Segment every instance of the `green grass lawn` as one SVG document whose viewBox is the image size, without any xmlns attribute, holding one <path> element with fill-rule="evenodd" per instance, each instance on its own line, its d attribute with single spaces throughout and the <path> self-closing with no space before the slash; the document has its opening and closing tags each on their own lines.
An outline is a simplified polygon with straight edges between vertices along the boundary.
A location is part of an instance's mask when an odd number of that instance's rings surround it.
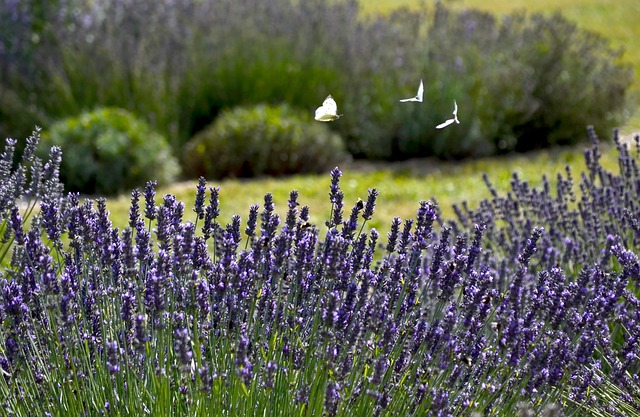
<svg viewBox="0 0 640 417">
<path fill-rule="evenodd" d="M 431 159 L 418 160 L 394 164 L 353 164 L 340 167 L 343 172 L 341 187 L 345 195 L 345 218 L 359 198 L 366 200 L 369 188 L 377 188 L 380 193 L 375 215 L 369 225 L 386 235 L 393 217 L 414 218 L 420 201 L 434 199 L 439 203 L 444 219 L 454 217 L 452 205 L 466 200 L 473 209 L 482 199 L 491 197 L 482 179 L 482 173 L 487 173 L 491 181 L 500 192 L 508 191 L 513 172 L 517 172 L 521 179 L 528 181 L 535 186 L 541 183 L 543 173 L 547 174 L 554 184 L 558 173 L 564 174 L 566 165 L 570 165 L 574 178 L 579 178 L 579 172 L 584 171 L 582 147 L 548 150 L 534 153 L 481 159 L 462 163 L 444 162 Z M 311 210 L 311 222 L 321 227 L 330 215 L 329 190 L 330 178 L 328 173 L 322 175 L 300 175 L 283 178 L 267 178 L 247 180 L 229 179 L 216 182 L 209 182 L 207 186 L 220 186 L 221 213 L 220 223 L 228 223 L 233 214 L 239 214 L 246 221 L 249 205 L 257 203 L 262 207 L 264 193 L 273 193 L 277 211 L 283 220 L 287 207 L 287 199 L 291 190 L 299 190 L 299 204 L 309 206 Z M 163 194 L 173 194 L 186 205 L 185 214 L 189 219 L 195 219 L 192 209 L 195 198 L 196 180 L 175 184 L 158 190 L 157 198 L 160 202 Z M 129 206 L 129 196 L 125 195 L 107 202 L 115 224 L 121 227 L 126 226 Z M 616 169 L 617 163 L 615 150 L 603 144 L 603 165 L 610 169 Z"/>
<path fill-rule="evenodd" d="M 454 215 L 450 205 L 466 200 L 473 207 L 489 194 L 482 180 L 482 173 L 487 172 L 498 191 L 508 189 L 512 171 L 518 171 L 522 178 L 536 184 L 540 182 L 542 172 L 553 178 L 569 163 L 574 169 L 574 178 L 584 168 L 581 147 L 561 151 L 552 150 L 529 155 L 510 156 L 458 163 L 453 163 L 431 160 L 419 161 L 414 164 L 380 165 L 371 169 L 362 170 L 354 166 L 342 166 L 343 175 L 341 185 L 345 193 L 346 213 L 358 198 L 366 199 L 368 188 L 378 188 L 380 195 L 376 215 L 370 225 L 385 233 L 393 217 L 412 218 L 420 200 L 436 198 L 446 218 Z M 614 46 L 623 46 L 626 51 L 625 58 L 635 66 L 636 73 L 640 73 L 640 26 L 634 20 L 640 13 L 640 3 L 636 0 L 542 0 L 535 2 L 523 0 L 463 0 L 455 3 L 456 7 L 475 7 L 498 13 L 506 13 L 516 10 L 543 11 L 548 12 L 559 11 L 583 28 L 593 30 L 611 39 Z M 330 208 L 328 200 L 329 173 L 322 175 L 307 175 L 276 179 L 228 180 L 208 184 L 221 186 L 222 223 L 228 221 L 233 214 L 239 214 L 246 219 L 250 204 L 262 203 L 264 193 L 271 192 L 274 196 L 279 213 L 284 214 L 289 191 L 295 189 L 300 192 L 300 203 L 311 207 L 312 222 L 320 225 L 328 218 Z M 196 180 L 158 189 L 158 195 L 173 193 L 183 202 L 192 217 Z M 366 13 L 385 13 L 396 7 L 419 4 L 417 0 L 373 0 L 362 3 Z M 130 196 L 122 196 L 108 201 L 114 223 L 125 226 Z M 640 114 L 636 114 L 621 131 L 626 134 L 640 130 Z M 611 151 L 604 159 L 611 166 L 615 165 L 615 155 Z M 640 95 L 640 81 L 636 82 L 633 92 Z M 597 132 L 602 137 L 610 138 L 611 132 Z"/>
</svg>

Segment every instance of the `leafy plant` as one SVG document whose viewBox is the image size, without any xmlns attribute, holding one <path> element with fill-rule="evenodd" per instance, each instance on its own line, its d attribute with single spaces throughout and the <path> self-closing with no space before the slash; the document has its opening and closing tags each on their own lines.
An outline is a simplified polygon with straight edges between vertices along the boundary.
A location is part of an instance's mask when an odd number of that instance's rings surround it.
<svg viewBox="0 0 640 417">
<path fill-rule="evenodd" d="M 21 221 L 17 200 L 3 199 L 15 208 L 3 220 L 2 253 L 13 253 L 0 278 L 0 388 L 3 410 L 17 416 L 39 414 L 116 414 L 231 415 L 468 415 L 511 416 L 521 414 L 639 415 L 638 378 L 640 360 L 637 355 L 640 258 L 634 253 L 640 234 L 638 196 L 640 136 L 634 150 L 617 140 L 619 174 L 602 168 L 597 136 L 590 130 L 593 145 L 585 153 L 586 173 L 575 183 L 570 169 L 560 174 L 554 191 L 545 176 L 537 189 L 514 175 L 510 193 L 498 193 L 485 177 L 491 196 L 477 207 L 459 206 L 455 219 L 443 219 L 435 202 L 420 201 L 414 219 L 395 218 L 384 242 L 377 231 L 367 227 L 374 214 L 379 191 L 370 188 L 367 197 L 346 211 L 339 168 L 332 170 L 328 189 L 331 214 L 321 226 L 309 223 L 310 207 L 300 206 L 298 191 L 291 191 L 284 220 L 275 214 L 274 198 L 267 193 L 262 207 L 251 205 L 245 224 L 237 214 L 226 224 L 220 224 L 220 190 L 200 178 L 195 191 L 194 222 L 184 220 L 185 206 L 169 193 L 157 201 L 154 181 L 132 192 L 128 225 L 122 229 L 112 226 L 104 199 L 81 201 L 75 192 L 62 199 L 54 186 L 43 194 L 39 212 L 28 225 Z M 2 185 L 21 176 L 10 169 L 0 169 Z M 12 140 L 2 160 L 10 160 Z"/>
<path fill-rule="evenodd" d="M 282 103 L 311 112 L 329 93 L 333 95 L 345 117 L 330 127 L 342 135 L 349 151 L 357 157 L 391 160 L 430 155 L 453 159 L 579 142 L 587 122 L 607 131 L 622 122 L 632 72 L 603 38 L 579 29 L 559 16 L 512 14 L 500 20 L 489 14 L 473 10 L 456 10 L 440 3 L 434 8 L 402 9 L 383 16 L 363 16 L 356 0 L 318 1 L 264 0 L 258 5 L 252 0 L 206 2 L 191 0 L 181 2 L 144 0 L 134 2 L 75 0 L 29 8 L 29 2 L 1 1 L 0 16 L 5 24 L 0 32 L 0 129 L 12 132 L 28 129 L 34 121 L 46 126 L 55 120 L 101 106 L 117 106 L 130 109 L 167 137 L 177 152 L 188 140 L 211 123 L 223 109 L 262 103 Z M 425 79 L 425 102 L 400 105 L 397 99 L 414 92 L 420 78 Z M 439 131 L 433 127 L 450 117 L 454 99 L 459 103 L 461 124 Z"/>
<path fill-rule="evenodd" d="M 188 143 L 185 153 L 185 165 L 191 175 L 218 178 L 229 176 L 236 177 L 249 177 L 259 175 L 279 175 L 322 171 L 346 159 L 347 155 L 341 138 L 337 134 L 330 131 L 326 126 L 311 120 L 310 116 L 301 111 L 293 109 L 286 105 L 273 106 L 263 105 L 236 108 L 221 114 L 213 124 L 199 133 Z"/>
<path fill-rule="evenodd" d="M 153 178 L 167 184 L 176 179 L 179 172 L 178 162 L 172 155 L 172 151 L 165 138 L 151 129 L 147 123 L 125 110 L 117 108 L 102 108 L 57 122 L 43 136 L 43 143 L 50 145 L 57 145 L 66 151 L 60 175 L 68 190 L 94 194 L 114 194 L 140 185 Z"/>
<path fill-rule="evenodd" d="M 525 151 L 556 145 L 574 144 L 584 139 L 583 130 L 587 125 L 593 125 L 600 130 L 611 130 L 623 121 L 620 116 L 626 93 L 632 82 L 631 68 L 621 63 L 621 51 L 610 48 L 607 40 L 593 33 L 581 30 L 558 14 L 547 16 L 536 14 L 528 16 L 523 13 L 508 14 L 500 21 L 490 14 L 471 10 L 453 12 L 443 7 L 437 7 L 429 34 L 432 40 L 431 53 L 436 65 L 443 65 L 443 83 L 448 94 L 463 97 L 460 107 L 467 121 L 457 132 L 448 131 L 448 143 L 454 143 L 453 148 L 443 153 L 455 155 L 458 148 L 461 155 L 473 154 L 473 147 L 464 146 L 478 142 L 485 152 Z M 436 150 L 436 154 L 443 154 L 442 150 Z"/>
</svg>

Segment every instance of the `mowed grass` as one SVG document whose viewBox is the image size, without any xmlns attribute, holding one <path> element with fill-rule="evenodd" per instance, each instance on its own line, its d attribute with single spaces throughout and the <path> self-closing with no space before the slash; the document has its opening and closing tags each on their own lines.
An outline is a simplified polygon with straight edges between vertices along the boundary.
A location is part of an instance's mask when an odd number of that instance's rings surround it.
<svg viewBox="0 0 640 417">
<path fill-rule="evenodd" d="M 497 190 L 502 193 L 508 192 L 514 171 L 522 179 L 534 186 L 541 185 L 543 173 L 555 184 L 558 172 L 565 176 L 565 166 L 570 165 L 574 179 L 579 180 L 580 172 L 585 170 L 582 152 L 584 147 L 552 149 L 528 154 L 519 154 L 507 157 L 486 158 L 462 163 L 446 162 L 429 159 L 411 161 L 394 164 L 352 164 L 342 167 L 341 188 L 345 195 L 345 219 L 359 198 L 366 200 L 369 189 L 375 188 L 380 192 L 374 217 L 367 226 L 376 228 L 382 235 L 386 235 L 393 217 L 414 218 L 421 200 L 436 200 L 440 208 L 443 220 L 455 217 L 452 205 L 466 201 L 471 209 L 475 208 L 482 199 L 489 198 L 490 194 L 481 176 L 485 172 Z M 299 192 L 299 203 L 310 207 L 311 217 L 310 221 L 322 229 L 331 212 L 329 197 L 330 177 L 328 173 L 319 175 L 301 175 L 282 178 L 267 178 L 247 180 L 230 179 L 219 181 L 209 181 L 207 186 L 220 187 L 221 214 L 218 221 L 223 224 L 230 223 L 232 215 L 239 214 L 245 222 L 251 204 L 259 204 L 262 208 L 264 193 L 273 193 L 277 211 L 283 221 L 287 208 L 287 202 L 291 189 Z M 163 194 L 173 194 L 185 204 L 185 220 L 195 220 L 193 209 L 197 180 L 178 183 L 158 190 L 156 202 L 161 203 Z M 113 223 L 121 228 L 127 225 L 130 196 L 124 195 L 118 198 L 109 200 L 107 204 Z M 611 145 L 602 145 L 603 158 L 601 164 L 617 173 L 617 154 Z"/>
<path fill-rule="evenodd" d="M 480 200 L 489 196 L 481 175 L 485 171 L 499 191 L 507 191 L 513 171 L 534 185 L 538 185 L 544 172 L 554 181 L 558 173 L 564 173 L 565 164 L 571 165 L 575 179 L 584 168 L 582 146 L 571 149 L 552 150 L 526 155 L 514 155 L 457 163 L 432 160 L 416 161 L 412 164 L 377 164 L 363 170 L 357 165 L 343 166 L 342 188 L 345 194 L 345 217 L 358 198 L 366 199 L 368 188 L 377 188 L 380 192 L 375 217 L 369 224 L 385 234 L 393 217 L 414 218 L 420 200 L 436 198 L 445 219 L 453 216 L 452 204 L 467 201 L 472 209 Z M 550 13 L 558 11 L 582 28 L 592 30 L 609 38 L 613 47 L 624 47 L 626 61 L 634 66 L 636 74 L 640 74 L 640 26 L 634 20 L 640 13 L 640 3 L 636 0 L 542 0 L 535 2 L 523 0 L 463 0 L 454 3 L 455 7 L 474 7 L 500 14 L 520 10 Z M 311 222 L 321 226 L 331 213 L 328 198 L 329 175 L 329 174 L 243 180 L 210 181 L 209 186 L 221 186 L 221 223 L 228 222 L 233 214 L 240 214 L 246 221 L 249 205 L 257 203 L 261 205 L 266 192 L 273 193 L 279 214 L 284 215 L 289 192 L 294 189 L 300 192 L 299 202 L 311 208 Z M 186 217 L 192 220 L 196 181 L 192 180 L 157 189 L 159 200 L 163 194 L 175 194 L 186 206 Z M 365 13 L 386 13 L 397 7 L 406 6 L 418 7 L 418 0 L 371 0 L 361 3 Z M 119 226 L 126 226 L 129 196 L 125 195 L 108 201 L 114 223 Z M 624 134 L 640 131 L 640 114 L 636 113 L 621 130 Z M 603 163 L 611 168 L 616 168 L 615 150 L 606 151 Z M 640 96 L 640 83 L 637 79 L 632 93 Z M 601 137 L 609 139 L 612 132 L 597 132 Z"/>
</svg>

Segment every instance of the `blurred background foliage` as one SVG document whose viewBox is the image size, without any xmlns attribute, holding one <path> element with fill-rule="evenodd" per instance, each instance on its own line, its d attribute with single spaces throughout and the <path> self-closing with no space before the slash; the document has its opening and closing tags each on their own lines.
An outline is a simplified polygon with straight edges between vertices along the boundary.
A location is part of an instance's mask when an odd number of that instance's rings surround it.
<svg viewBox="0 0 640 417">
<path fill-rule="evenodd" d="M 254 106 L 239 106 L 223 112 L 213 124 L 198 133 L 188 142 L 184 154 L 185 168 L 189 177 L 196 178 L 202 176 L 206 178 L 239 177 L 246 178 L 264 175 L 276 176 L 299 173 L 319 173 L 330 169 L 337 163 L 349 160 L 342 138 L 338 134 L 331 131 L 326 125 L 310 121 L 301 110 L 291 108 L 286 104 L 275 106 L 261 104 Z"/>
<path fill-rule="evenodd" d="M 60 146 L 64 153 L 60 171 L 60 177 L 66 189 L 85 193 L 111 195 L 124 192 L 143 184 L 153 178 L 165 187 L 177 179 L 180 172 L 180 167 L 166 138 L 152 129 L 147 122 L 125 110 L 117 108 L 101 108 L 63 119 L 53 124 L 42 136 L 42 145 L 39 150 L 43 159 L 52 145 Z"/>
<path fill-rule="evenodd" d="M 0 0 L 0 136 L 24 137 L 37 123 L 47 130 L 54 122 L 98 107 L 115 106 L 130 111 L 168 139 L 175 155 L 185 164 L 184 147 L 194 136 L 212 124 L 224 109 L 265 103 L 275 105 L 285 103 L 306 113 L 311 122 L 314 110 L 328 94 L 333 94 L 344 117 L 329 126 L 341 136 L 353 157 L 392 161 L 421 156 L 435 156 L 448 159 L 491 155 L 585 141 L 585 125 L 594 125 L 598 131 L 609 131 L 629 117 L 629 88 L 633 83 L 632 69 L 602 36 L 580 29 L 560 15 L 510 13 L 501 18 L 479 10 L 441 4 L 401 9 L 382 15 L 363 13 L 357 1 L 223 0 L 209 3 L 196 0 L 56 0 L 52 2 Z M 433 127 L 451 116 L 454 99 L 458 102 L 461 124 L 440 131 Z M 424 103 L 399 104 L 397 99 L 414 95 L 420 78 L 425 81 Z M 210 150 L 211 164 L 215 164 L 216 150 Z"/>
</svg>

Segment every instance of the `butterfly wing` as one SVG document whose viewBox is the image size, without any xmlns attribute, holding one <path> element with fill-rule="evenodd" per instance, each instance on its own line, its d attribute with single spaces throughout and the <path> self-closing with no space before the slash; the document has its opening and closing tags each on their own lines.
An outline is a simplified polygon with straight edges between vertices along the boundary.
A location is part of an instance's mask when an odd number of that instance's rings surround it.
<svg viewBox="0 0 640 417">
<path fill-rule="evenodd" d="M 454 117 L 454 121 L 458 124 L 460 123 L 457 117 L 457 115 L 458 107 L 456 102 L 454 99 L 454 109 L 453 113 Z"/>
<path fill-rule="evenodd" d="M 423 98 L 423 93 L 424 89 L 422 80 L 421 79 L 417 94 L 415 97 L 405 99 L 401 99 L 398 101 L 403 102 L 422 102 Z"/>
<path fill-rule="evenodd" d="M 321 121 L 322 121 L 322 118 L 325 114 L 325 110 L 324 106 L 320 106 L 322 107 L 318 107 L 315 112 L 315 119 Z"/>
<path fill-rule="evenodd" d="M 315 115 L 315 119 L 319 121 L 332 121 L 338 118 L 337 111 L 337 105 L 334 99 L 329 95 L 324 101 L 322 106 L 316 109 Z"/>
<path fill-rule="evenodd" d="M 330 94 L 323 102 L 323 106 L 328 114 L 337 115 L 337 105 L 335 101 Z"/>
<path fill-rule="evenodd" d="M 436 129 L 441 129 L 453 123 L 454 123 L 455 119 L 449 119 L 444 122 L 436 126 Z"/>
</svg>

